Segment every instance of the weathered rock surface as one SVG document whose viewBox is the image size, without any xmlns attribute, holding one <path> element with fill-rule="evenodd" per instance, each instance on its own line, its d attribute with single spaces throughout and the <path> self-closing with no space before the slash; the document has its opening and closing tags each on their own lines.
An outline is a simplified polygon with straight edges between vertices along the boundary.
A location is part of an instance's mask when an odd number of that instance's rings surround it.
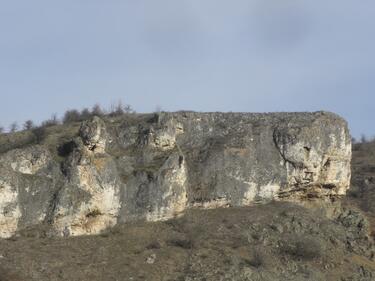
<svg viewBox="0 0 375 281">
<path fill-rule="evenodd" d="M 328 199 L 346 194 L 350 181 L 351 141 L 346 122 L 336 115 L 324 112 L 310 113 L 279 113 L 271 114 L 178 112 L 145 115 L 114 121 L 108 118 L 101 119 L 97 117 L 83 123 L 76 138 L 59 146 L 54 152 L 42 145 L 13 150 L 0 155 L 0 237 L 10 237 L 19 230 L 41 224 L 49 226 L 51 235 L 72 236 L 98 233 L 119 223 L 138 220 L 153 221 L 170 219 L 193 207 L 210 208 L 236 206 L 243 206 L 275 200 L 301 201 L 315 199 Z"/>
</svg>

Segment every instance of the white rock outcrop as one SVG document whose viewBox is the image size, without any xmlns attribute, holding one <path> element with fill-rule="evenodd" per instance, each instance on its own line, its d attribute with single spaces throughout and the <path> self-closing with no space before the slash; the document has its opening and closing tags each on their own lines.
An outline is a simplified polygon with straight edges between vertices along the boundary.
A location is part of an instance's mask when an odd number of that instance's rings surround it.
<svg viewBox="0 0 375 281">
<path fill-rule="evenodd" d="M 42 225 L 48 228 L 50 235 L 71 236 L 97 234 L 119 223 L 141 220 L 146 221 L 166 220 L 181 215 L 189 208 L 225 208 L 233 206 L 246 206 L 276 200 L 303 202 L 307 200 L 328 200 L 345 195 L 350 185 L 351 138 L 345 120 L 334 114 L 325 112 L 305 113 L 277 113 L 271 114 L 179 112 L 175 113 L 143 114 L 114 119 L 96 117 L 82 123 L 76 137 L 64 143 L 55 143 L 56 150 L 51 149 L 52 145 L 35 145 L 6 152 L 0 156 L 0 237 L 10 237 L 20 230 Z"/>
</svg>

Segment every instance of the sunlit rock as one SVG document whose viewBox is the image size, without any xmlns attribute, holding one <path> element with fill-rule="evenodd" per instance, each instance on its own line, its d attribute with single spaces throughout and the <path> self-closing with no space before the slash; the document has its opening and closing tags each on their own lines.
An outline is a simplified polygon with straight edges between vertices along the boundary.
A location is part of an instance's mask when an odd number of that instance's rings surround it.
<svg viewBox="0 0 375 281">
<path fill-rule="evenodd" d="M 274 113 L 268 114 L 179 112 L 124 116 L 116 119 L 95 117 L 82 123 L 77 135 L 65 143 L 33 146 L 12 150 L 0 156 L 0 237 L 10 237 L 21 229 L 42 224 L 49 227 L 51 235 L 70 236 L 97 234 L 117 224 L 132 221 L 157 221 L 170 219 L 182 215 L 187 208 L 226 208 L 234 206 L 245 206 L 279 200 L 302 202 L 313 200 L 328 201 L 335 197 L 345 195 L 350 183 L 351 140 L 346 122 L 337 115 L 325 112 L 307 113 Z"/>
</svg>

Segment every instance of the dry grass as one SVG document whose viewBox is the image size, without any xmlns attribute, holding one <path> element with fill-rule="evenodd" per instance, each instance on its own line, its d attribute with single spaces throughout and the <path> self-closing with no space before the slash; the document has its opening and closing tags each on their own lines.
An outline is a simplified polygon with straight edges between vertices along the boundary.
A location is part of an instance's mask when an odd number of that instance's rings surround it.
<svg viewBox="0 0 375 281">
<path fill-rule="evenodd" d="M 282 243 L 280 249 L 282 254 L 286 254 L 295 258 L 299 258 L 307 260 L 321 258 L 323 250 L 322 249 L 322 244 L 317 238 L 311 237 L 306 237 L 306 235 L 289 235 Z"/>
</svg>

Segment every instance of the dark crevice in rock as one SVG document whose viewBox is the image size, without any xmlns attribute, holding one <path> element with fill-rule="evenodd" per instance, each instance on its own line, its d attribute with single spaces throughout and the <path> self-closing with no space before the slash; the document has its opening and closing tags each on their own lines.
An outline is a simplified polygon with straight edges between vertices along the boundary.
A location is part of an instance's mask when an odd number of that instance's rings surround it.
<svg viewBox="0 0 375 281">
<path fill-rule="evenodd" d="M 325 163 L 324 163 L 323 167 L 326 171 L 327 170 L 330 168 L 331 164 L 331 160 L 329 157 Z"/>
<path fill-rule="evenodd" d="M 93 218 L 103 215 L 100 210 L 96 209 L 93 210 L 86 214 L 86 218 Z"/>
<path fill-rule="evenodd" d="M 180 155 L 179 158 L 179 168 L 181 168 L 184 161 L 184 156 Z"/>
<path fill-rule="evenodd" d="M 304 147 L 305 153 L 305 158 L 307 159 L 311 158 L 310 157 L 311 148 L 306 146 Z"/>
<path fill-rule="evenodd" d="M 59 201 L 59 196 L 61 192 L 61 191 L 64 187 L 64 185 L 61 181 L 61 183 L 59 183 L 59 186 L 52 195 L 52 197 L 50 201 L 46 217 L 44 222 L 50 225 L 52 225 L 53 224 L 56 211 Z"/>
<path fill-rule="evenodd" d="M 332 189 L 336 188 L 336 185 L 334 184 L 328 183 L 330 184 L 324 184 L 323 183 L 322 188 L 328 189 Z"/>
<path fill-rule="evenodd" d="M 282 141 L 285 146 L 285 139 L 279 131 L 278 129 L 274 129 L 273 134 L 273 140 L 274 144 L 283 160 L 285 164 L 288 163 L 294 168 L 297 169 L 299 165 L 296 163 L 290 160 L 285 156 L 285 152 L 283 148 L 280 145 L 280 141 Z"/>
<path fill-rule="evenodd" d="M 70 155 L 77 147 L 77 145 L 75 141 L 73 140 L 66 143 L 65 143 L 58 147 L 58 155 L 62 157 L 66 157 Z"/>
<path fill-rule="evenodd" d="M 94 150 L 98 147 L 97 146 L 95 143 L 93 146 L 88 149 L 91 151 L 96 151 Z"/>
</svg>

